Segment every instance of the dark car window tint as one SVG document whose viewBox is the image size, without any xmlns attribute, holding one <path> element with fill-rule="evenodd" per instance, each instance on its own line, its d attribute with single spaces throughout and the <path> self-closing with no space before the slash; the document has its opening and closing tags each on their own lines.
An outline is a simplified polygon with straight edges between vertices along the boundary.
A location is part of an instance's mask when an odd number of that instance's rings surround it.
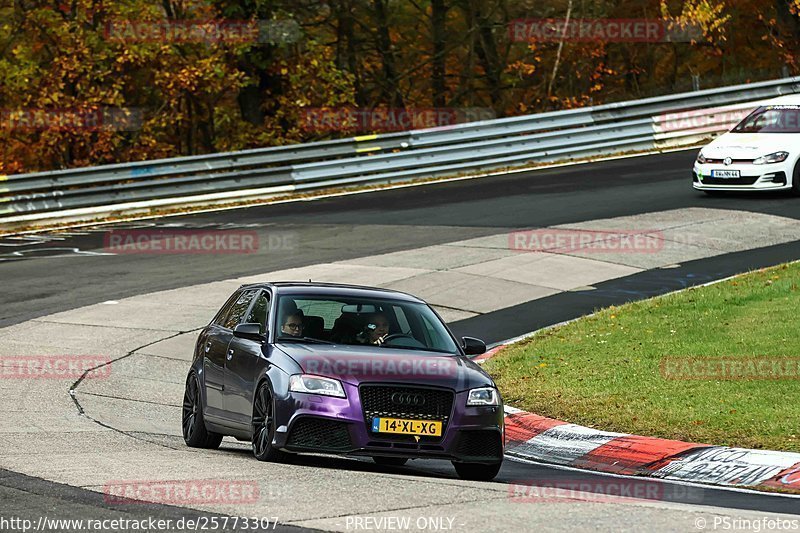
<svg viewBox="0 0 800 533">
<path fill-rule="evenodd" d="M 251 289 L 243 292 L 236 301 L 232 307 L 230 312 L 223 326 L 231 330 L 240 323 L 246 312 L 253 297 L 258 293 L 258 289 Z"/>
<path fill-rule="evenodd" d="M 269 312 L 269 293 L 262 291 L 256 299 L 251 309 L 245 322 L 250 323 L 258 323 L 261 327 L 261 332 L 262 334 L 266 332 L 266 325 Z"/>
<path fill-rule="evenodd" d="M 302 310 L 307 331 L 305 335 L 314 339 L 323 339 L 337 344 L 356 345 L 377 344 L 370 334 L 375 331 L 379 315 L 384 315 L 389 325 L 388 334 L 394 337 L 380 346 L 404 349 L 455 354 L 460 351 L 446 326 L 436 314 L 424 303 L 355 295 L 293 294 L 278 297 L 278 307 L 282 318 L 291 311 Z"/>
<path fill-rule="evenodd" d="M 231 308 L 234 304 L 238 298 L 240 291 L 236 291 L 226 302 L 220 309 L 214 318 L 212 322 L 214 325 L 224 326 L 226 320 L 230 313 Z"/>
<path fill-rule="evenodd" d="M 759 108 L 747 117 L 733 129 L 733 133 L 800 133 L 800 106 L 770 106 Z"/>
</svg>

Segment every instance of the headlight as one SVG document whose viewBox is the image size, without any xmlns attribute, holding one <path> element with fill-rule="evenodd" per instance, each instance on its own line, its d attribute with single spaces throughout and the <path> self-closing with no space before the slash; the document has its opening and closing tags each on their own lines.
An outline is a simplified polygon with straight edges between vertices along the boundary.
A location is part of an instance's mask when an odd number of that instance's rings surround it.
<svg viewBox="0 0 800 533">
<path fill-rule="evenodd" d="M 760 157 L 754 160 L 753 163 L 758 165 L 767 164 L 779 163 L 784 161 L 789 157 L 789 153 L 784 151 L 780 151 Z"/>
<path fill-rule="evenodd" d="M 342 384 L 337 380 L 318 376 L 308 375 L 292 375 L 290 378 L 290 391 L 296 392 L 322 395 L 345 398 L 346 396 Z"/>
<path fill-rule="evenodd" d="M 499 395 L 497 390 L 492 387 L 484 387 L 470 390 L 467 401 L 467 406 L 499 406 Z"/>
<path fill-rule="evenodd" d="M 707 162 L 707 158 L 702 154 L 702 151 L 698 153 L 697 160 L 696 158 L 697 163 L 704 164 Z"/>
</svg>

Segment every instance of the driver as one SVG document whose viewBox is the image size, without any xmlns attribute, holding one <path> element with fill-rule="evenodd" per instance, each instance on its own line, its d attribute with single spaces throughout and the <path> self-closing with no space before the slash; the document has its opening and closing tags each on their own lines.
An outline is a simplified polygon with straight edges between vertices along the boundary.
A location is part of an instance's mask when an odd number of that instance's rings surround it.
<svg viewBox="0 0 800 533">
<path fill-rule="evenodd" d="M 282 323 L 281 330 L 283 334 L 295 337 L 303 337 L 303 312 L 298 310 L 286 315 Z"/>
<path fill-rule="evenodd" d="M 381 345 L 389 334 L 389 322 L 387 316 L 382 312 L 371 314 L 363 330 L 358 336 L 358 340 L 364 344 L 368 344 Z"/>
</svg>

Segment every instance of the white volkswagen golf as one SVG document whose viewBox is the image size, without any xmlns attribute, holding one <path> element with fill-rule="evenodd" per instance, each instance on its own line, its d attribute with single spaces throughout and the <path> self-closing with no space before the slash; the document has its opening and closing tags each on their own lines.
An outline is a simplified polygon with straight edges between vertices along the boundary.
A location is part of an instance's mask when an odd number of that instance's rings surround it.
<svg viewBox="0 0 800 533">
<path fill-rule="evenodd" d="M 756 109 L 729 132 L 719 137 L 701 150 L 697 157 L 693 171 L 693 188 L 711 194 L 720 191 L 743 190 L 791 190 L 796 194 L 800 194 L 800 95 L 791 95 L 772 100 Z"/>
</svg>

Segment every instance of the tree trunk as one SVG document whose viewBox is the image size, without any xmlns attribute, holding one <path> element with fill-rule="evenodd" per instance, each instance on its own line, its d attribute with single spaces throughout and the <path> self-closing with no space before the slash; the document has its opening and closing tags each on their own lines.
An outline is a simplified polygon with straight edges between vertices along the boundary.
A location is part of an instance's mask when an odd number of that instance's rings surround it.
<svg viewBox="0 0 800 533">
<path fill-rule="evenodd" d="M 491 21 L 483 12 L 484 6 L 481 0 L 468 0 L 463 4 L 467 11 L 467 19 L 476 31 L 475 52 L 482 67 L 487 81 L 490 98 L 492 105 L 495 109 L 501 109 L 500 103 L 501 99 L 501 72 L 500 61 Z"/>
<path fill-rule="evenodd" d="M 385 84 L 382 91 L 384 98 L 392 107 L 399 108 L 403 108 L 404 106 L 402 94 L 400 90 L 395 57 L 390 35 L 389 28 L 387 8 L 388 0 L 373 0 L 373 3 L 377 25 L 377 47 L 382 59 L 384 79 Z"/>
<path fill-rule="evenodd" d="M 446 0 L 431 0 L 432 18 L 433 54 L 432 63 L 432 102 L 434 107 L 445 107 L 447 102 L 446 69 L 446 19 L 447 11 Z"/>
<path fill-rule="evenodd" d="M 336 31 L 337 35 L 336 50 L 336 64 L 339 69 L 349 71 L 354 77 L 355 100 L 359 105 L 363 104 L 364 98 L 362 93 L 361 74 L 358 61 L 357 42 L 354 28 L 355 26 L 354 21 L 352 0 L 338 0 L 334 5 L 337 15 L 337 24 Z"/>
</svg>

